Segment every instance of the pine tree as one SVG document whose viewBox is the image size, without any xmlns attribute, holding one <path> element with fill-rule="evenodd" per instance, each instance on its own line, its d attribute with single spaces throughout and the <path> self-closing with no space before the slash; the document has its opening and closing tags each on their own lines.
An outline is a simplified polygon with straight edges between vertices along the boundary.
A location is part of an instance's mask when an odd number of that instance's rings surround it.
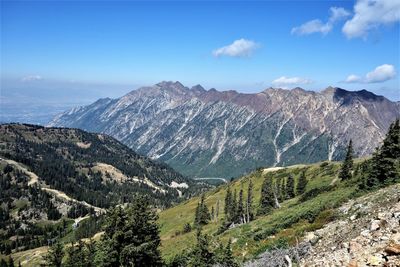
<svg viewBox="0 0 400 267">
<path fill-rule="evenodd" d="M 297 190 L 296 190 L 298 195 L 300 195 L 304 193 L 306 188 L 307 183 L 308 183 L 305 173 L 305 171 L 303 171 L 300 176 L 297 184 Z"/>
<path fill-rule="evenodd" d="M 348 145 L 346 155 L 344 160 L 339 174 L 339 178 L 342 180 L 347 180 L 351 178 L 352 176 L 351 171 L 353 167 L 353 155 L 352 140 L 350 140 Z"/>
<path fill-rule="evenodd" d="M 65 267 L 71 267 L 86 266 L 90 266 L 87 255 L 87 251 L 85 245 L 83 241 L 79 240 L 78 244 L 74 245 L 72 242 L 72 245 L 66 249 L 67 258 L 64 264 Z"/>
<path fill-rule="evenodd" d="M 382 146 L 375 151 L 371 160 L 371 164 L 370 173 L 367 178 L 366 185 L 368 188 L 377 186 L 383 184 L 387 184 L 395 182 L 400 179 L 399 167 L 400 151 L 400 124 L 398 119 L 393 123 L 391 124 L 383 142 Z"/>
<path fill-rule="evenodd" d="M 208 267 L 213 265 L 214 263 L 214 255 L 211 251 L 209 247 L 209 238 L 207 235 L 203 235 L 199 227 L 196 237 L 197 237 L 197 243 L 193 251 L 188 265 L 192 267 Z"/>
<path fill-rule="evenodd" d="M 254 217 L 252 205 L 253 205 L 253 184 L 251 179 L 249 182 L 247 195 L 246 208 L 247 222 L 249 222 L 254 219 L 252 218 Z"/>
<path fill-rule="evenodd" d="M 287 198 L 290 199 L 294 197 L 295 197 L 295 183 L 294 178 L 292 174 L 290 174 L 287 181 L 286 192 Z"/>
<path fill-rule="evenodd" d="M 278 199 L 281 203 L 282 202 L 285 200 L 284 187 L 284 180 L 283 178 L 279 178 L 278 183 L 279 183 L 278 188 Z"/>
<path fill-rule="evenodd" d="M 186 223 L 183 228 L 183 233 L 187 233 L 191 232 L 192 228 L 190 224 L 188 223 Z"/>
<path fill-rule="evenodd" d="M 227 244 L 225 248 L 219 249 L 222 251 L 219 253 L 223 254 L 219 257 L 218 262 L 218 263 L 225 267 L 239 267 L 239 264 L 236 262 L 232 252 L 231 245 L 231 239 L 229 239 Z"/>
<path fill-rule="evenodd" d="M 243 203 L 243 189 L 241 188 L 239 192 L 239 197 L 237 207 L 236 215 L 236 219 L 238 223 L 242 223 L 245 222 L 244 206 Z"/>
<path fill-rule="evenodd" d="M 200 221 L 200 214 L 201 210 L 200 203 L 199 201 L 195 210 L 195 215 L 194 224 L 195 226 L 201 224 L 199 223 Z"/>
<path fill-rule="evenodd" d="M 225 219 L 226 221 L 230 221 L 230 214 L 232 203 L 232 195 L 230 187 L 230 185 L 228 185 L 226 194 L 225 199 L 225 204 L 224 209 Z"/>
<path fill-rule="evenodd" d="M 273 183 L 273 193 L 274 201 L 275 205 L 274 206 L 275 208 L 279 208 L 281 207 L 278 199 L 279 194 L 279 190 L 276 179 Z"/>
<path fill-rule="evenodd" d="M 159 228 L 157 222 L 158 216 L 155 210 L 150 207 L 150 203 L 148 197 L 137 196 L 127 210 L 127 215 L 128 219 L 124 228 L 124 237 L 123 248 L 120 254 L 120 264 L 126 266 L 162 266 L 162 260 L 159 249 L 161 242 L 159 235 Z"/>
<path fill-rule="evenodd" d="M 237 220 L 237 191 L 235 188 L 231 204 L 230 217 L 231 215 L 230 221 L 232 222 L 236 222 Z"/>
<path fill-rule="evenodd" d="M 219 208 L 220 202 L 218 198 L 216 205 L 216 219 L 218 222 L 219 212 L 220 206 Z"/>
<path fill-rule="evenodd" d="M 195 220 L 195 225 L 206 225 L 209 221 L 211 218 L 210 212 L 209 211 L 205 203 L 205 196 L 206 195 L 202 194 L 201 199 L 196 209 Z"/>
<path fill-rule="evenodd" d="M 8 266 L 10 267 L 14 267 L 15 265 L 14 266 L 14 261 L 12 257 L 10 255 L 9 260 Z"/>
<path fill-rule="evenodd" d="M 211 215 L 211 220 L 213 221 L 215 217 L 215 213 L 214 206 L 212 206 Z"/>
<path fill-rule="evenodd" d="M 260 208 L 259 213 L 261 214 L 265 214 L 272 210 L 274 206 L 274 195 L 273 191 L 272 178 L 268 177 L 266 177 L 263 183 L 261 191 L 260 204 Z"/>
<path fill-rule="evenodd" d="M 158 248 L 160 244 L 159 229 L 157 223 L 157 214 L 155 210 L 151 208 L 150 203 L 148 198 L 144 196 L 135 196 L 132 203 L 124 210 L 119 207 L 113 209 L 108 212 L 105 224 L 105 233 L 99 243 L 96 255 L 96 264 L 103 266 L 162 266 L 162 259 Z"/>
<path fill-rule="evenodd" d="M 53 245 L 51 246 L 48 252 L 43 258 L 44 262 L 44 266 L 61 267 L 63 256 L 64 258 L 64 248 L 62 244 L 58 241 Z"/>
<path fill-rule="evenodd" d="M 287 180 L 288 179 L 284 178 L 282 180 L 282 195 L 284 200 L 289 199 L 287 192 Z"/>
</svg>

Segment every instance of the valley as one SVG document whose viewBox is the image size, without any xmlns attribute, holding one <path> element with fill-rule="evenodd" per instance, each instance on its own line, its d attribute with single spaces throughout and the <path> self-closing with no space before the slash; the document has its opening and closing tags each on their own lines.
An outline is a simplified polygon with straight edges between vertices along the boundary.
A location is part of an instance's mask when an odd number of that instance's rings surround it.
<svg viewBox="0 0 400 267">
<path fill-rule="evenodd" d="M 194 243 L 201 228 L 201 235 L 208 239 L 208 250 L 217 255 L 219 245 L 231 242 L 232 258 L 248 267 L 263 266 L 273 258 L 275 266 L 281 261 L 284 265 L 287 254 L 294 261 L 301 262 L 300 266 L 319 266 L 320 262 L 336 264 L 341 266 L 355 262 L 369 266 L 371 261 L 387 262 L 391 266 L 396 266 L 398 258 L 390 252 L 393 245 L 400 244 L 396 232 L 399 226 L 396 215 L 400 212 L 397 199 L 400 193 L 398 182 L 399 168 L 399 144 L 400 129 L 397 122 L 391 126 L 379 153 L 389 153 L 394 156 L 395 172 L 383 177 L 384 181 L 374 179 L 374 161 L 380 160 L 377 154 L 370 158 L 354 159 L 348 179 L 343 177 L 345 162 L 331 162 L 327 161 L 313 164 L 303 164 L 284 167 L 261 168 L 233 181 L 221 185 L 166 209 L 159 211 L 157 223 L 160 228 L 160 252 L 167 266 L 186 266 L 179 263 L 187 257 L 193 257 Z M 233 219 L 227 212 L 227 198 L 230 193 L 236 206 L 235 211 L 243 204 L 250 210 L 252 219 L 247 221 Z M 28 265 L 33 262 L 41 262 L 38 257 L 49 248 L 39 247 L 32 250 L 12 253 L 13 258 Z M 204 224 L 196 225 L 197 208 L 202 202 L 210 213 Z M 376 250 L 370 255 L 356 249 L 355 244 L 367 244 Z M 348 235 L 332 235 L 335 227 L 347 228 Z M 375 228 L 369 231 L 370 223 L 384 223 L 388 222 L 388 228 Z M 98 232 L 91 241 L 86 238 L 86 242 L 103 242 L 103 232 Z M 377 234 L 384 236 L 379 246 L 375 248 L 372 237 Z M 36 181 L 35 174 L 24 172 L 30 177 L 30 181 Z M 303 182 L 302 177 L 306 177 L 304 189 L 299 189 Z M 174 182 L 174 186 L 182 189 L 187 186 L 180 185 Z M 331 257 L 329 250 L 334 250 L 337 256 Z M 84 222 L 92 218 L 88 216 L 79 220 Z M 7 162 L 17 168 L 19 165 L 12 161 Z M 248 201 L 251 187 L 251 202 Z M 271 190 L 269 195 L 266 190 Z"/>
</svg>

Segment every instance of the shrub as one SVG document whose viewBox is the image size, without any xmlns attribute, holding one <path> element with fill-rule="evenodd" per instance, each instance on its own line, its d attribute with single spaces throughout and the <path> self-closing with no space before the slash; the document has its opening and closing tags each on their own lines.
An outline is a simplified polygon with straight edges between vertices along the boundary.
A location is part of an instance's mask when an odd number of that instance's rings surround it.
<svg viewBox="0 0 400 267">
<path fill-rule="evenodd" d="M 328 186 L 324 186 L 317 188 L 315 188 L 305 192 L 299 199 L 299 202 L 303 202 L 311 199 L 316 197 L 318 195 L 322 193 L 331 191 L 334 187 L 335 186 L 329 185 Z"/>
</svg>

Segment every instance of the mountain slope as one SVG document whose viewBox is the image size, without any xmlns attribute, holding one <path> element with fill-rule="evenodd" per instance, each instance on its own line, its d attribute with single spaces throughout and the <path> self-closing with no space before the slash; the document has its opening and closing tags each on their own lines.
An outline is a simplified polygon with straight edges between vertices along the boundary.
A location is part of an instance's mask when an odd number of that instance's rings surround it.
<svg viewBox="0 0 400 267">
<path fill-rule="evenodd" d="M 30 181 L 29 185 L 36 183 L 49 187 L 48 191 L 54 193 L 58 190 L 70 197 L 88 203 L 97 207 L 102 207 L 106 208 L 119 203 L 129 202 L 134 193 L 141 193 L 150 195 L 156 205 L 160 207 L 167 206 L 183 197 L 188 197 L 199 188 L 198 184 L 176 172 L 167 165 L 153 161 L 136 153 L 116 140 L 106 135 L 88 133 L 77 129 L 55 128 L 48 128 L 32 125 L 6 124 L 0 126 L 0 157 L 22 164 L 36 176 L 36 181 Z"/>
<path fill-rule="evenodd" d="M 382 139 L 391 121 L 400 116 L 400 104 L 366 91 L 351 92 L 338 88 L 329 88 L 319 93 L 308 91 L 298 88 L 291 90 L 276 89 L 270 88 L 257 94 L 244 94 L 233 91 L 220 92 L 214 89 L 206 90 L 199 85 L 189 89 L 178 82 L 162 82 L 151 87 L 143 87 L 133 91 L 118 99 L 101 99 L 90 105 L 73 109 L 58 116 L 51 122 L 51 126 L 75 127 L 95 132 L 101 132 L 113 136 L 135 150 L 152 158 L 164 161 L 185 175 L 201 177 L 235 177 L 261 166 L 286 166 L 296 164 L 341 159 L 348 140 L 353 139 L 354 148 L 358 156 L 370 155 Z"/>
</svg>

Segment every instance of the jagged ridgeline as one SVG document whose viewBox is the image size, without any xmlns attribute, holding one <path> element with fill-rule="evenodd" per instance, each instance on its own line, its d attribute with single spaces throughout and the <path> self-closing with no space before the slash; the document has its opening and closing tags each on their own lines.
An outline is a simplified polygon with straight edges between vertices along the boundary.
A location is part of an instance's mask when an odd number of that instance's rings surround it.
<svg viewBox="0 0 400 267">
<path fill-rule="evenodd" d="M 77 129 L 57 128 L 48 128 L 30 125 L 12 124 L 0 125 L 0 156 L 3 162 L 7 162 L 11 165 L 16 165 L 26 172 L 30 171 L 32 175 L 28 181 L 30 185 L 37 183 L 51 192 L 57 192 L 57 190 L 78 201 L 84 201 L 96 207 L 105 208 L 121 203 L 129 202 L 136 193 L 149 195 L 156 206 L 163 208 L 181 199 L 190 197 L 202 186 L 186 178 L 165 164 L 156 162 L 138 154 L 118 141 L 106 135 L 89 133 Z"/>
<path fill-rule="evenodd" d="M 258 93 L 248 94 L 231 91 L 206 90 L 199 85 L 189 88 L 178 82 L 162 82 L 153 86 L 139 88 L 117 99 L 101 99 L 90 105 L 69 110 L 57 116 L 49 125 L 71 127 L 109 134 L 140 153 L 167 163 L 181 173 L 193 177 L 238 177 L 259 167 L 274 166 L 288 166 L 301 163 L 313 163 L 326 160 L 343 160 L 348 140 L 352 139 L 355 153 L 358 157 L 369 156 L 385 135 L 390 123 L 400 116 L 400 102 L 394 102 L 365 90 L 351 92 L 343 89 L 330 87 L 320 92 L 307 91 L 300 88 L 289 90 L 270 88 Z"/>
</svg>

